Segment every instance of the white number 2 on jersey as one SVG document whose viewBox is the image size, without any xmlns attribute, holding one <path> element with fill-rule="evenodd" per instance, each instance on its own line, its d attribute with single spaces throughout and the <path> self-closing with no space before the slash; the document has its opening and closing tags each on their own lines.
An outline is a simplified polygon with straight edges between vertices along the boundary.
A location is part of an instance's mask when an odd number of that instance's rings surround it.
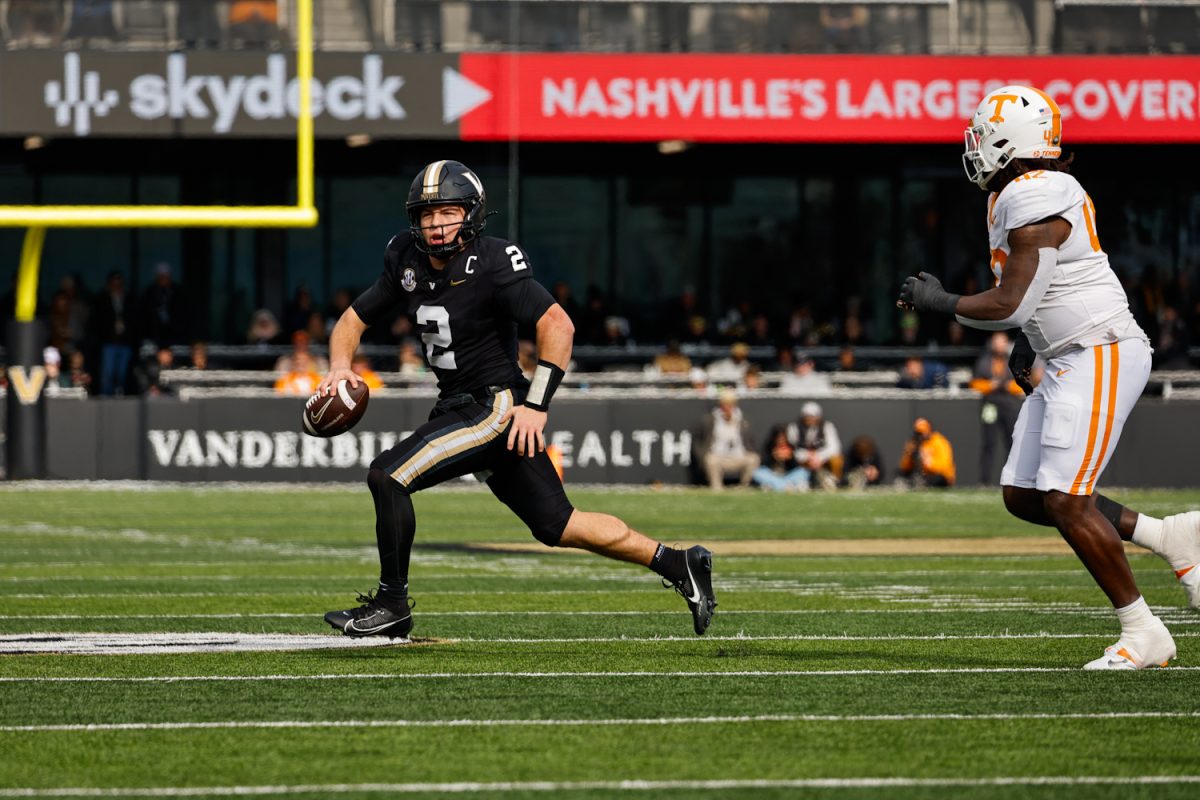
<svg viewBox="0 0 1200 800">
<path fill-rule="evenodd" d="M 505 252 L 510 256 L 512 267 L 514 271 L 518 271 L 526 269 L 527 265 L 524 259 L 524 255 L 516 245 L 511 245 L 506 248 Z"/>
<path fill-rule="evenodd" d="M 442 306 L 421 305 L 417 310 L 416 316 L 418 324 L 425 325 L 431 322 L 436 324 L 436 330 L 421 333 L 421 339 L 426 345 L 427 358 L 431 366 L 450 370 L 457 369 L 454 352 L 448 348 L 452 343 L 452 338 L 448 311 Z"/>
</svg>

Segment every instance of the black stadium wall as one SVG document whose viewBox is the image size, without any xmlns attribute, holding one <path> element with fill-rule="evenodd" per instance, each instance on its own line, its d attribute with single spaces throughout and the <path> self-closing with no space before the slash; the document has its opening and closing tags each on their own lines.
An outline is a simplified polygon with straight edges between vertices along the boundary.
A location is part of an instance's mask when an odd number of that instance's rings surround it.
<svg viewBox="0 0 1200 800">
<path fill-rule="evenodd" d="M 210 399 L 181 401 L 174 398 L 47 400 L 47 477 L 54 479 L 200 481 L 361 481 L 372 458 L 426 419 L 432 399 L 376 397 L 365 419 L 354 431 L 331 439 L 311 438 L 300 431 L 300 402 L 293 399 Z M 692 479 L 691 454 L 695 428 L 714 403 L 705 399 L 597 399 L 561 398 L 555 405 L 547 438 L 562 449 L 567 483 L 687 483 Z M 842 399 L 822 401 L 826 416 L 837 426 L 845 448 L 859 434 L 875 437 L 893 478 L 904 441 L 916 416 L 927 416 L 953 443 L 961 486 L 979 483 L 981 442 L 980 401 L 976 398 L 920 399 Z M 1193 458 L 1200 449 L 1200 401 L 1143 399 L 1129 420 L 1114 459 L 1104 477 L 1104 484 L 1134 487 L 1192 487 L 1198 484 Z M 792 398 L 743 399 L 741 406 L 759 443 L 773 424 L 795 420 L 801 402 Z M 994 464 L 991 481 L 997 482 L 1000 464 Z"/>
</svg>

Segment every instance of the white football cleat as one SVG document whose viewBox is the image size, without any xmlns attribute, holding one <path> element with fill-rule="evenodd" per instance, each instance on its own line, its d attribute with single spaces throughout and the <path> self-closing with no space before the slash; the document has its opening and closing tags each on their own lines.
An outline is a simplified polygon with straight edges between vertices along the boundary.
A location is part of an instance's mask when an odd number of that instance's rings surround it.
<svg viewBox="0 0 1200 800">
<path fill-rule="evenodd" d="M 1083 670 L 1132 670 L 1150 667 L 1166 667 L 1171 659 L 1176 658 L 1176 646 L 1169 632 L 1163 624 L 1155 618 L 1157 624 L 1156 629 L 1135 634 L 1123 634 L 1121 640 L 1105 649 L 1104 655 L 1084 665 Z"/>
<path fill-rule="evenodd" d="M 1163 546 L 1169 554 L 1168 559 L 1188 597 L 1189 605 L 1195 608 L 1200 608 L 1200 511 L 1191 511 L 1163 518 Z"/>
</svg>

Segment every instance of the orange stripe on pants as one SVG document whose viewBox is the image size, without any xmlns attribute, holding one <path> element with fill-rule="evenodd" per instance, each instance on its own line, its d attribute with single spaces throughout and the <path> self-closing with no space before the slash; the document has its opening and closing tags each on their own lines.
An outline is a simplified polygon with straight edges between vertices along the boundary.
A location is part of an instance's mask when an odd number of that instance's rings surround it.
<svg viewBox="0 0 1200 800">
<path fill-rule="evenodd" d="M 1107 416 L 1105 430 L 1097 460 L 1095 464 L 1092 476 L 1088 483 L 1085 494 L 1091 494 L 1104 462 L 1104 458 L 1108 448 L 1115 419 L 1116 402 L 1118 387 L 1119 353 L 1118 343 L 1113 343 L 1109 346 L 1110 358 L 1110 371 L 1111 379 L 1108 389 L 1108 394 Z"/>
<path fill-rule="evenodd" d="M 1095 371 L 1092 412 L 1087 443 L 1085 451 L 1085 456 L 1072 486 L 1071 494 L 1081 494 L 1081 488 L 1084 482 L 1084 478 L 1091 462 L 1092 451 L 1096 442 L 1103 391 L 1103 354 L 1100 347 L 1094 347 L 1095 361 Z"/>
</svg>

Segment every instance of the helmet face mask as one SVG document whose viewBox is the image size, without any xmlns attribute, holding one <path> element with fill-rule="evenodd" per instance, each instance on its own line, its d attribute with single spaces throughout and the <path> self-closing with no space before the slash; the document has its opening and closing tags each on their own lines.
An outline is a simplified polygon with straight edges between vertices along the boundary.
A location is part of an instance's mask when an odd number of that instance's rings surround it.
<svg viewBox="0 0 1200 800">
<path fill-rule="evenodd" d="M 1009 85 L 992 91 L 982 101 L 972 117 L 970 126 L 964 132 L 965 151 L 962 158 L 967 178 L 986 191 L 991 178 L 1014 159 L 1057 158 L 1061 156 L 1061 112 L 1053 99 L 1037 88 Z"/>
<path fill-rule="evenodd" d="M 435 258 L 448 259 L 480 235 L 486 224 L 486 199 L 481 181 L 469 168 L 457 161 L 437 161 L 428 165 L 418 173 L 410 188 L 406 205 L 411 234 L 418 249 Z M 447 205 L 458 206 L 463 209 L 463 218 L 456 237 L 436 245 L 431 245 L 426 241 L 421 224 L 422 211 L 430 207 Z"/>
</svg>

